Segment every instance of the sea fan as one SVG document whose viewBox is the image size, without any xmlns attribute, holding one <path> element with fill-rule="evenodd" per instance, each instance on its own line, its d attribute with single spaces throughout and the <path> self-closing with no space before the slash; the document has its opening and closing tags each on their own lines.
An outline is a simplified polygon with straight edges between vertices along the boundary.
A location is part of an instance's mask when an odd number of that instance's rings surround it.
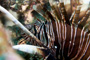
<svg viewBox="0 0 90 60">
<path fill-rule="evenodd" d="M 32 7 L 31 12 L 35 20 L 36 18 L 37 22 L 33 24 L 24 25 L 24 26 L 16 19 L 7 11 L 2 7 L 0 5 L 0 11 L 6 14 L 6 16 L 10 18 L 19 28 L 20 26 L 20 30 L 22 29 L 21 35 L 23 38 L 17 43 L 19 44 L 14 46 L 13 47 L 13 48 L 18 50 L 33 54 L 39 54 L 43 56 L 45 60 L 89 60 L 90 58 L 90 51 L 89 53 L 90 47 L 90 42 L 89 26 L 90 22 L 86 23 L 88 19 L 89 20 L 90 20 L 89 15 L 90 17 L 90 6 L 89 2 L 88 4 L 83 3 L 86 2 L 81 0 L 82 1 L 77 0 L 73 1 L 74 0 L 67 1 L 69 0 L 58 0 L 53 2 L 46 0 L 40 1 L 36 0 L 37 4 Z M 29 42 L 30 42 L 31 45 L 25 45 L 26 41 Z M 85 8 L 82 6 L 87 6 L 87 8 L 83 9 Z M 25 44 L 23 45 L 19 45 L 20 44 Z M 36 45 L 37 46 L 32 46 L 32 45 Z M 89 0 L 86 1 L 90 2 Z"/>
</svg>

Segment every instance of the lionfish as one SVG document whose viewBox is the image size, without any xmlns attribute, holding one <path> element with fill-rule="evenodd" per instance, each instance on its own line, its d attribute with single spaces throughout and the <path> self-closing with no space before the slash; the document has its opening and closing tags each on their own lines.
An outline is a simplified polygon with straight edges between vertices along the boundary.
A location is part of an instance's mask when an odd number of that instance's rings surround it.
<svg viewBox="0 0 90 60">
<path fill-rule="evenodd" d="M 48 0 L 39 1 L 37 0 L 38 6 L 36 4 L 35 7 L 38 7 L 34 9 L 34 7 L 32 11 L 33 12 L 31 12 L 34 18 L 37 19 L 37 24 L 36 22 L 33 26 L 31 25 L 25 25 L 25 27 L 16 19 L 11 15 L 8 13 L 3 11 L 4 9 L 4 8 L 1 10 L 2 7 L 0 5 L 0 11 L 6 14 L 6 16 L 10 18 L 13 22 L 21 28 L 24 32 L 22 32 L 22 36 L 25 38 L 21 40 L 18 42 L 18 45 L 13 46 L 13 48 L 18 50 L 33 54 L 39 54 L 43 56 L 45 60 L 89 60 L 90 58 L 90 42 L 89 38 L 90 36 L 89 31 L 90 33 L 89 28 L 89 23 L 90 25 L 89 21 L 87 24 L 87 20 L 89 20 L 90 14 L 90 4 L 89 2 L 88 7 L 86 11 L 82 11 L 81 13 L 82 8 L 85 8 L 81 5 L 83 4 L 78 0 L 76 1 L 70 0 L 70 7 L 68 4 L 68 8 L 63 1 L 64 0 L 59 0 L 58 2 L 58 0 L 53 2 L 49 2 Z M 32 44 L 31 45 L 23 44 L 27 41 L 28 41 Z M 33 31 L 32 28 L 32 27 L 34 27 Z M 35 45 L 37 46 L 32 46 Z M 71 13 L 72 11 L 72 15 Z"/>
</svg>

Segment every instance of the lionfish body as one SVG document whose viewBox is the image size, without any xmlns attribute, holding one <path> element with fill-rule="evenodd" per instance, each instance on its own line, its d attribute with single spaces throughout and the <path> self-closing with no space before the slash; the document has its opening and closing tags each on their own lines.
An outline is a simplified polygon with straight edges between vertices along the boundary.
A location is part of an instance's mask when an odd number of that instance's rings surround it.
<svg viewBox="0 0 90 60">
<path fill-rule="evenodd" d="M 88 19 L 90 15 L 90 4 L 88 8 L 88 9 L 85 14 L 82 18 L 80 17 L 79 19 L 79 14 L 81 14 L 80 10 L 81 8 L 80 4 L 78 1 L 76 5 L 74 5 L 73 5 L 72 1 L 71 3 L 71 9 L 73 12 L 72 15 L 70 16 L 67 15 L 68 11 L 66 11 L 64 4 L 61 0 L 60 2 L 56 2 L 55 5 L 50 5 L 50 3 L 48 2 L 42 3 L 44 2 L 39 1 L 41 2 L 37 1 L 39 2 L 39 6 L 38 8 L 36 4 L 37 9 L 33 9 L 32 12 L 32 13 L 36 20 L 37 18 L 38 23 L 34 24 L 36 25 L 31 26 L 27 25 L 26 28 L 27 28 L 37 37 L 34 37 L 35 38 L 37 39 L 37 40 L 33 39 L 34 38 L 28 35 L 24 33 L 21 35 L 25 38 L 21 40 L 20 40 L 18 44 L 23 44 L 27 41 L 28 41 L 33 45 L 41 46 L 38 48 L 39 47 L 34 47 L 37 48 L 40 52 L 42 56 L 43 54 L 43 57 L 47 60 L 51 60 L 49 59 L 54 60 L 89 60 L 90 58 L 90 42 L 89 38 L 90 40 L 89 28 L 86 27 L 89 27 L 89 22 L 87 25 L 86 22 Z M 73 7 L 72 7 L 73 6 L 74 6 L 74 11 L 73 11 Z M 39 38 L 40 41 L 38 42 L 38 41 Z M 26 53 L 26 50 L 22 50 L 25 51 Z M 39 43 L 39 42 L 43 42 L 41 43 Z M 34 27 L 33 29 L 31 28 Z M 17 49 L 16 46 L 15 48 Z M 44 48 L 39 48 L 42 47 Z M 68 18 L 70 17 L 70 19 Z M 42 52 L 44 53 L 41 53 Z"/>
<path fill-rule="evenodd" d="M 47 60 L 49 59 L 50 60 L 49 58 L 49 56 L 50 58 L 52 54 L 54 58 L 58 60 L 58 59 L 63 60 L 68 60 L 66 59 L 72 60 L 70 59 L 75 60 L 87 60 L 85 59 L 89 60 L 90 58 L 90 51 L 89 53 L 90 47 L 90 40 L 89 42 L 90 36 L 89 31 L 85 26 L 86 26 L 85 24 L 90 15 L 90 8 L 87 9 L 89 10 L 87 10 L 85 15 L 84 16 L 81 20 L 79 19 L 80 9 L 81 8 L 80 5 L 77 6 L 75 10 L 72 14 L 70 18 L 71 19 L 69 19 L 66 11 L 64 5 L 65 4 L 60 2 L 56 5 L 58 6 L 54 5 L 50 6 L 49 1 L 48 3 L 44 3 L 43 5 L 42 2 L 39 6 L 39 10 L 37 9 L 38 10 L 33 10 L 32 13 L 35 18 L 39 21 L 40 25 L 39 27 L 38 24 L 34 25 L 34 32 L 31 32 L 35 34 L 33 35 L 37 35 L 36 36 L 45 46 L 43 47 L 47 48 L 48 52 L 49 50 L 51 51 L 47 54 L 51 54 L 51 55 L 47 55 L 46 57 L 48 56 Z M 40 45 L 36 42 L 34 40 L 33 42 L 30 38 L 30 42 L 35 45 Z M 83 25 L 84 27 L 80 27 Z M 28 38 L 25 40 L 29 40 Z"/>
</svg>

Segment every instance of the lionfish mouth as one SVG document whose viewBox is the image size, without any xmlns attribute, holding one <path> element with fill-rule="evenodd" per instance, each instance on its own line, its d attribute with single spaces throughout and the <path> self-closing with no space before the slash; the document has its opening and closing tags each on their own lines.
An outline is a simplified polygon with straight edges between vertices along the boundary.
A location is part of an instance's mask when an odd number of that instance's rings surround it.
<svg viewBox="0 0 90 60">
<path fill-rule="evenodd" d="M 72 0 L 68 1 L 69 0 L 60 0 L 51 2 L 51 0 L 50 1 L 44 0 L 46 1 L 37 1 L 37 4 L 32 8 L 32 12 L 31 13 L 33 16 L 37 21 L 37 24 L 36 22 L 34 26 L 33 24 L 34 29 L 33 30 L 30 24 L 30 27 L 29 27 L 25 25 L 25 27 L 17 21 L 17 19 L 12 20 L 15 24 L 19 26 L 24 32 L 23 31 L 22 35 L 26 41 L 30 42 L 32 45 L 36 45 L 37 46 L 25 45 L 19 45 L 13 46 L 13 48 L 19 50 L 29 53 L 33 54 L 37 54 L 37 53 L 43 56 L 45 60 L 89 60 L 90 58 L 90 44 L 89 23 L 90 25 L 89 21 L 87 24 L 87 20 L 90 20 L 90 5 L 89 0 L 86 1 L 89 1 L 87 4 L 85 1 L 81 0 L 80 1 L 78 0 L 74 0 L 76 1 Z M 19 44 L 23 44 L 21 42 L 21 40 Z M 83 3 L 81 2 L 83 1 Z M 38 29 L 37 27 L 38 25 Z M 41 47 L 38 47 L 39 46 Z M 35 53 L 32 53 L 33 52 Z"/>
</svg>

